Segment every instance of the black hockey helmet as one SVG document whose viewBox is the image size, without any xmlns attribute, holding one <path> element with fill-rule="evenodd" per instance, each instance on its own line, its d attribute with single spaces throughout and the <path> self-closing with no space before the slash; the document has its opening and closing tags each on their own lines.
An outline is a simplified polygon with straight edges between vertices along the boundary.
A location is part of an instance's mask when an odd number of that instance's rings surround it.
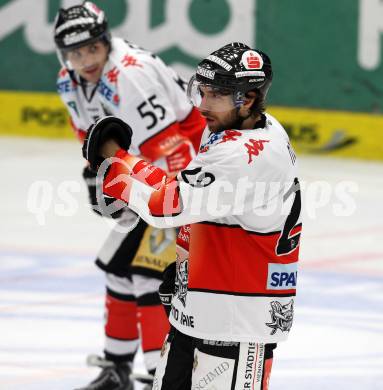
<svg viewBox="0 0 383 390">
<path fill-rule="evenodd" d="M 60 8 L 56 18 L 54 30 L 54 38 L 56 46 L 59 50 L 64 52 L 70 50 L 89 44 L 98 40 L 103 39 L 108 43 L 110 43 L 111 36 L 108 28 L 108 23 L 104 11 L 100 10 L 95 4 L 89 1 L 85 1 L 83 4 L 74 6 L 66 9 Z"/>
<path fill-rule="evenodd" d="M 188 95 L 193 105 L 200 107 L 202 99 L 201 92 L 201 87 L 205 86 L 224 94 L 232 94 L 234 107 L 238 107 L 243 103 L 246 93 L 253 90 L 257 90 L 261 95 L 263 102 L 265 98 L 272 81 L 273 73 L 270 58 L 263 52 L 257 49 L 252 49 L 243 43 L 235 42 L 226 45 L 219 49 L 213 52 L 199 63 L 195 74 L 191 79 L 188 86 Z M 225 111 L 228 108 L 224 106 L 221 111 Z"/>
</svg>

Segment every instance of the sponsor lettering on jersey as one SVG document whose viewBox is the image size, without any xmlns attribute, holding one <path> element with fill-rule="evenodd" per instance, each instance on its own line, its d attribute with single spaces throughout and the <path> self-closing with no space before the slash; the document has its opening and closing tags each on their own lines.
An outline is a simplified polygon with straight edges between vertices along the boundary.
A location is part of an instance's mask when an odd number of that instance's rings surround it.
<svg viewBox="0 0 383 390">
<path fill-rule="evenodd" d="M 99 81 L 98 90 L 98 92 L 109 102 L 113 104 L 115 106 L 119 106 L 120 100 L 119 96 L 112 87 L 111 87 L 105 82 L 103 78 Z"/>
<path fill-rule="evenodd" d="M 260 152 L 264 150 L 264 143 L 267 143 L 271 141 L 267 140 L 258 140 L 250 139 L 249 142 L 244 144 L 247 149 L 248 157 L 249 157 L 248 164 L 252 163 L 253 160 L 253 156 L 258 156 Z"/>
<path fill-rule="evenodd" d="M 238 342 L 227 341 L 223 341 L 209 340 L 203 339 L 203 344 L 212 346 L 223 347 L 238 347 L 240 343 Z"/>
<path fill-rule="evenodd" d="M 268 263 L 268 267 L 267 290 L 280 290 L 295 289 L 297 284 L 297 262 L 287 264 Z"/>
<path fill-rule="evenodd" d="M 171 308 L 171 314 L 174 319 L 182 325 L 188 327 L 194 328 L 195 327 L 194 316 L 186 314 L 182 311 L 178 310 L 175 306 L 172 305 Z"/>
<path fill-rule="evenodd" d="M 192 390 L 199 390 L 206 389 L 206 390 L 218 388 L 212 384 L 215 380 L 218 380 L 218 378 L 231 368 L 229 362 L 224 361 L 218 365 L 213 369 L 208 371 L 203 377 L 197 379 L 196 383 L 192 386 Z M 196 355 L 193 367 L 194 372 L 198 364 L 198 355 Z"/>
<path fill-rule="evenodd" d="M 65 79 L 65 80 L 57 82 L 57 91 L 60 95 L 72 92 L 76 90 L 76 84 L 70 79 Z"/>
<path fill-rule="evenodd" d="M 177 238 L 177 245 L 181 246 L 182 247 L 186 250 L 190 249 L 189 248 L 190 236 L 190 232 L 191 230 L 190 225 L 185 225 L 180 228 Z"/>
</svg>

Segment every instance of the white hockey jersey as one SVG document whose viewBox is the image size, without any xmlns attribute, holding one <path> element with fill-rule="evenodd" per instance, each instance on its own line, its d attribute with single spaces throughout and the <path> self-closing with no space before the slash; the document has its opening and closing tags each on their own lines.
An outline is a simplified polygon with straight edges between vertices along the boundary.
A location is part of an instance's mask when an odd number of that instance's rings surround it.
<svg viewBox="0 0 383 390">
<path fill-rule="evenodd" d="M 164 173 L 120 149 L 104 183 L 104 193 L 128 202 L 129 206 L 150 224 L 159 227 L 182 226 L 177 241 L 177 271 L 176 292 L 173 298 L 170 322 L 182 332 L 193 337 L 212 340 L 269 343 L 285 340 L 292 326 L 297 278 L 297 267 L 301 226 L 300 217 L 301 201 L 296 158 L 285 131 L 275 118 L 266 114 L 255 129 L 241 130 L 228 130 L 218 133 L 207 133 L 196 158 L 173 180 L 167 180 Z"/>
<path fill-rule="evenodd" d="M 88 83 L 80 84 L 73 80 L 66 69 L 60 70 L 57 86 L 58 91 L 69 112 L 73 126 L 79 138 L 83 139 L 89 126 L 98 118 L 107 115 L 113 115 L 127 122 L 133 130 L 133 136 L 130 153 L 134 155 L 141 155 L 147 160 L 153 162 L 170 171 L 175 170 L 168 161 L 164 161 L 164 156 L 170 155 L 174 149 L 186 136 L 198 148 L 205 121 L 191 105 L 186 96 L 185 89 L 185 82 L 170 68 L 165 65 L 160 58 L 149 52 L 127 42 L 120 38 L 112 38 L 111 50 L 98 85 L 93 85 Z"/>
</svg>

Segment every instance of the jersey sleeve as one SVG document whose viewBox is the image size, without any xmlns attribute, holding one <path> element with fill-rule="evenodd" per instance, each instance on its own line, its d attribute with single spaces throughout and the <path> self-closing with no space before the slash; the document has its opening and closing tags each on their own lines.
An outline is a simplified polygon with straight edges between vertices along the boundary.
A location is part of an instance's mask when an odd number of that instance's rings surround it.
<svg viewBox="0 0 383 390">
<path fill-rule="evenodd" d="M 78 111 L 78 108 L 75 101 L 74 94 L 75 89 L 76 90 L 77 86 L 71 78 L 66 68 L 62 68 L 58 74 L 57 85 L 57 91 L 60 97 L 68 112 L 69 116 L 69 122 L 73 131 L 77 139 L 82 143 L 86 135 L 87 128 L 86 124 L 82 121 Z"/>
<path fill-rule="evenodd" d="M 179 173 L 176 178 L 171 178 L 162 170 L 121 150 L 116 155 L 104 183 L 104 190 L 105 194 L 124 201 L 148 223 L 156 227 L 171 227 L 204 221 L 212 220 L 232 214 L 236 199 L 235 183 L 237 179 L 239 166 L 236 160 L 236 151 L 223 145 L 208 153 L 198 155 L 187 168 Z"/>
</svg>

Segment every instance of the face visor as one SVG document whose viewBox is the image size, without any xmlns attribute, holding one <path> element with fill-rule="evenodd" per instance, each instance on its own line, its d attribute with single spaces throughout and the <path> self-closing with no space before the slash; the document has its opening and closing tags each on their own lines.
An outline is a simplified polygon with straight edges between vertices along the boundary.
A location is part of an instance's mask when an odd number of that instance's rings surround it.
<svg viewBox="0 0 383 390">
<path fill-rule="evenodd" d="M 103 35 L 86 41 L 78 44 L 69 48 L 61 49 L 57 48 L 57 55 L 61 65 L 70 70 L 75 70 L 80 71 L 90 65 L 99 63 L 103 58 L 105 54 L 101 51 L 96 49 L 94 46 L 99 43 L 106 45 L 110 44 L 104 33 Z"/>
<path fill-rule="evenodd" d="M 188 97 L 192 104 L 201 111 L 220 112 L 226 112 L 240 107 L 244 103 L 245 95 L 234 88 L 217 87 L 217 86 L 205 82 L 197 81 L 195 74 L 189 82 L 187 92 Z"/>
</svg>

